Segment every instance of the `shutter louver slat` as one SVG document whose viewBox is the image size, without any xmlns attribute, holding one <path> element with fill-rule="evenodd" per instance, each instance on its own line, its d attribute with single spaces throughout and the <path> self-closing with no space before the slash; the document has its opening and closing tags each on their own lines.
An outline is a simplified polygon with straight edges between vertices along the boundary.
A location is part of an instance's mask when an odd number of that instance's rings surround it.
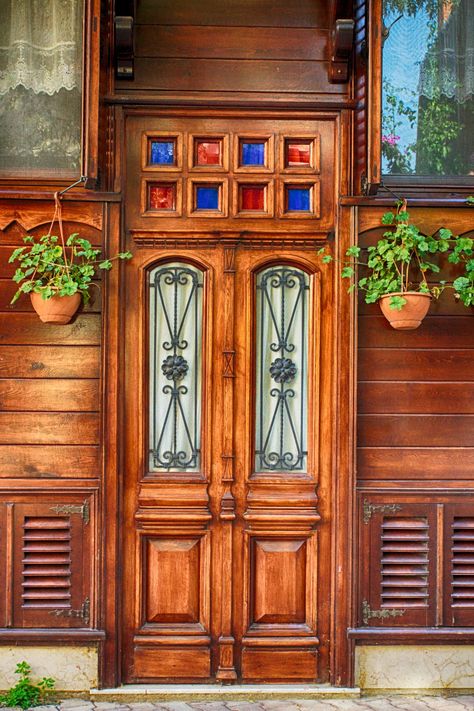
<svg viewBox="0 0 474 711">
<path fill-rule="evenodd" d="M 382 523 L 381 558 L 381 607 L 399 608 L 427 607 L 428 603 L 429 543 L 429 528 L 427 519 L 423 517 L 384 517 Z"/>
<path fill-rule="evenodd" d="M 466 517 L 454 517 L 452 525 L 452 544 L 451 548 L 452 556 L 452 580 L 451 601 L 452 607 L 463 607 L 474 606 L 474 518 Z"/>
<path fill-rule="evenodd" d="M 25 517 L 23 529 L 22 564 L 22 607 L 47 607 L 56 609 L 71 607 L 71 522 L 69 517 Z"/>
</svg>

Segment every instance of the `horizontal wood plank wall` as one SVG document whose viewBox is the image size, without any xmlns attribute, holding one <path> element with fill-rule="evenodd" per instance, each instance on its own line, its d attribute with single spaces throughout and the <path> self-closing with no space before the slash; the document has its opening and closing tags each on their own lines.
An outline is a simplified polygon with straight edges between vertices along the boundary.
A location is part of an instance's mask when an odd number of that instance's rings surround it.
<svg viewBox="0 0 474 711">
<path fill-rule="evenodd" d="M 297 3 L 287 3 L 283 0 L 262 0 L 252 3 L 230 0 L 220 3 L 209 0 L 197 3 L 193 0 L 157 3 L 152 0 L 142 0 L 137 7 L 135 46 L 135 77 L 133 81 L 121 80 L 116 82 L 116 92 L 130 92 L 175 93 L 181 98 L 189 93 L 205 101 L 207 94 L 219 95 L 224 102 L 232 92 L 233 99 L 243 94 L 256 101 L 269 100 L 300 102 L 313 99 L 345 100 L 348 86 L 328 83 L 328 3 L 321 0 L 302 0 Z"/>
<path fill-rule="evenodd" d="M 95 478 L 99 477 L 99 404 L 100 328 L 101 293 L 99 285 L 93 290 L 91 302 L 66 326 L 53 326 L 41 323 L 32 309 L 29 297 L 23 295 L 15 305 L 9 304 L 16 286 L 10 280 L 16 266 L 7 263 L 13 247 L 20 245 L 25 234 L 41 235 L 47 232 L 52 204 L 40 203 L 3 202 L 1 211 L 4 226 L 0 237 L 0 478 L 64 477 Z M 90 207 L 65 204 L 65 235 L 77 231 L 97 245 L 101 242 L 100 224 L 102 205 L 92 205 L 93 220 Z M 28 216 L 28 225 L 23 224 L 21 216 L 25 212 Z M 86 222 L 78 221 L 83 214 Z"/>
<path fill-rule="evenodd" d="M 455 302 L 451 291 L 446 291 L 439 301 L 432 304 L 428 315 L 420 328 L 414 331 L 398 332 L 391 328 L 376 305 L 366 305 L 362 300 L 359 306 L 358 423 L 358 478 L 360 483 L 381 482 L 385 485 L 395 482 L 412 482 L 424 487 L 434 480 L 451 480 L 471 487 L 474 458 L 474 313 Z M 474 213 L 468 209 L 453 209 L 439 214 L 435 209 L 425 210 L 419 209 L 409 210 L 413 220 L 432 235 L 439 227 L 455 225 L 461 234 L 471 233 L 474 221 Z M 371 228 L 359 235 L 361 247 L 373 243 L 384 230 L 375 226 L 383 211 L 363 209 L 360 223 Z"/>
<path fill-rule="evenodd" d="M 358 340 L 358 439 L 357 462 L 359 521 L 359 562 L 358 626 L 351 635 L 365 643 L 395 643 L 402 638 L 393 636 L 393 628 L 403 628 L 402 642 L 420 642 L 420 630 L 427 629 L 425 641 L 454 643 L 463 632 L 452 627 L 474 627 L 474 595 L 471 586 L 473 572 L 474 488 L 474 311 L 455 302 L 451 291 L 446 291 L 438 302 L 433 302 L 427 317 L 417 330 L 400 332 L 393 329 L 380 313 L 378 305 L 367 305 L 360 298 Z M 410 216 L 425 234 L 434 234 L 442 227 L 449 227 L 458 234 L 472 235 L 474 213 L 467 208 L 427 209 L 409 209 Z M 359 208 L 359 243 L 363 248 L 375 243 L 384 230 L 379 224 L 384 208 Z M 433 637 L 440 629 L 445 637 Z"/>
<path fill-rule="evenodd" d="M 100 420 L 101 398 L 101 314 L 102 292 L 101 279 L 96 283 L 90 303 L 82 306 L 70 324 L 63 326 L 43 324 L 33 310 L 28 296 L 23 295 L 15 305 L 9 304 L 16 289 L 11 279 L 16 267 L 7 263 L 13 248 L 21 245 L 25 234 L 40 236 L 47 233 L 52 215 L 53 201 L 8 199 L 0 201 L 0 538 L 7 547 L 0 559 L 0 624 L 3 641 L 34 640 L 33 630 L 42 628 L 42 634 L 51 643 L 78 640 L 74 635 L 80 627 L 82 643 L 98 641 L 97 566 L 97 512 L 101 466 L 101 431 Z M 99 203 L 65 201 L 63 208 L 65 235 L 77 232 L 97 246 L 102 244 L 103 205 Z M 64 628 L 69 628 L 71 637 L 64 636 Z"/>
</svg>

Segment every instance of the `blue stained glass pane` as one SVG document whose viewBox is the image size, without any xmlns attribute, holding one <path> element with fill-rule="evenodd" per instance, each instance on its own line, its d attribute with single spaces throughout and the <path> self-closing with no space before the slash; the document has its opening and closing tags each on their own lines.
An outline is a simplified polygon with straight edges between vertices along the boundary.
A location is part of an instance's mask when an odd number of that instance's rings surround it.
<svg viewBox="0 0 474 711">
<path fill-rule="evenodd" d="M 217 210 L 219 207 L 219 191 L 218 187 L 197 187 L 196 192 L 196 208 L 206 210 Z"/>
<path fill-rule="evenodd" d="M 173 165 L 175 162 L 175 146 L 174 141 L 152 141 L 151 146 L 151 164 L 160 165 Z"/>
<path fill-rule="evenodd" d="M 242 142 L 242 165 L 246 166 L 253 165 L 264 165 L 265 161 L 265 143 L 246 143 Z"/>
<path fill-rule="evenodd" d="M 288 196 L 288 211 L 310 211 L 310 188 L 288 188 L 287 192 Z"/>
</svg>

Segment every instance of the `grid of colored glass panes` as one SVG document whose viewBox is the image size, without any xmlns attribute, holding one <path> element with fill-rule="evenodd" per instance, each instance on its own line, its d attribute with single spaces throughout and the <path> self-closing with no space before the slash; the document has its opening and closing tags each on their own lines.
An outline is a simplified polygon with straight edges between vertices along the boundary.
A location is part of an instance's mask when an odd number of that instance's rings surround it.
<svg viewBox="0 0 474 711">
<path fill-rule="evenodd" d="M 176 185 L 173 183 L 154 183 L 149 186 L 149 209 L 156 210 L 176 210 Z"/>
<path fill-rule="evenodd" d="M 199 185 L 195 187 L 195 210 L 211 210 L 216 211 L 220 209 L 219 200 L 219 186 L 215 185 L 206 184 L 204 185 Z"/>
<path fill-rule="evenodd" d="M 310 141 L 287 140 L 285 143 L 285 164 L 289 167 L 307 167 L 311 166 L 311 162 L 312 156 L 311 157 L 312 142 Z"/>
<path fill-rule="evenodd" d="M 262 141 L 241 140 L 240 145 L 240 165 L 244 167 L 261 166 L 265 166 L 266 160 L 265 151 L 266 153 L 266 142 Z"/>
<path fill-rule="evenodd" d="M 205 140 L 197 139 L 195 143 L 195 164 L 199 166 L 216 165 L 222 165 L 222 140 L 211 140 L 207 139 Z"/>
<path fill-rule="evenodd" d="M 286 209 L 290 212 L 311 212 L 311 188 L 307 186 L 290 185 L 286 187 Z"/>
<path fill-rule="evenodd" d="M 261 185 L 241 185 L 239 188 L 239 202 L 240 210 L 247 211 L 259 211 L 261 212 L 265 210 L 265 186 Z"/>
<path fill-rule="evenodd" d="M 173 139 L 152 139 L 150 142 L 150 164 L 160 166 L 171 166 L 176 165 L 176 141 Z"/>
</svg>

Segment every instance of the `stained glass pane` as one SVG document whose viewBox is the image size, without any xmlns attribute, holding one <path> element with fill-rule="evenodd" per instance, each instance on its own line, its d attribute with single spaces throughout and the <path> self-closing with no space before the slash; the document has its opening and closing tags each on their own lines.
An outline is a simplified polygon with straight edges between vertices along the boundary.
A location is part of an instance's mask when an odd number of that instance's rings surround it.
<svg viewBox="0 0 474 711">
<path fill-rule="evenodd" d="M 308 142 L 298 142 L 288 141 L 286 145 L 286 164 L 289 166 L 301 167 L 310 166 L 311 162 L 311 144 Z"/>
<path fill-rule="evenodd" d="M 176 210 L 176 184 L 160 184 L 158 183 L 150 185 L 149 190 L 149 205 L 150 209 L 163 210 Z"/>
<path fill-rule="evenodd" d="M 305 471 L 307 464 L 307 348 L 309 276 L 301 270 L 287 266 L 275 266 L 260 272 L 257 277 L 256 296 L 257 345 L 256 352 L 256 471 Z"/>
<path fill-rule="evenodd" d="M 201 210 L 219 210 L 219 188 L 216 186 L 198 186 L 196 189 L 196 209 Z"/>
<path fill-rule="evenodd" d="M 241 210 L 249 210 L 264 211 L 265 207 L 265 186 L 253 186 L 251 185 L 247 186 L 243 185 L 240 189 L 241 193 Z"/>
<path fill-rule="evenodd" d="M 307 212 L 311 209 L 310 188 L 306 187 L 287 187 L 287 211 L 303 211 Z"/>
<path fill-rule="evenodd" d="M 200 447 L 202 312 L 203 275 L 201 271 L 184 263 L 170 263 L 156 268 L 149 274 L 150 306 L 149 332 L 150 336 L 150 422 L 149 426 L 150 448 L 150 469 L 170 471 L 197 471 L 200 466 Z"/>
<path fill-rule="evenodd" d="M 153 165 L 176 165 L 176 146 L 175 141 L 159 140 L 151 141 L 150 162 Z"/>
<path fill-rule="evenodd" d="M 265 142 L 241 142 L 241 166 L 254 166 L 265 165 Z"/>
<path fill-rule="evenodd" d="M 382 173 L 395 175 L 473 175 L 474 169 L 474 17 L 472 0 L 383 0 L 383 19 L 387 34 L 383 47 L 382 140 Z"/>
<path fill-rule="evenodd" d="M 196 159 L 197 165 L 221 165 L 222 161 L 221 154 L 221 148 L 222 144 L 220 140 L 212 141 L 207 141 L 199 140 L 197 142 Z"/>
</svg>

